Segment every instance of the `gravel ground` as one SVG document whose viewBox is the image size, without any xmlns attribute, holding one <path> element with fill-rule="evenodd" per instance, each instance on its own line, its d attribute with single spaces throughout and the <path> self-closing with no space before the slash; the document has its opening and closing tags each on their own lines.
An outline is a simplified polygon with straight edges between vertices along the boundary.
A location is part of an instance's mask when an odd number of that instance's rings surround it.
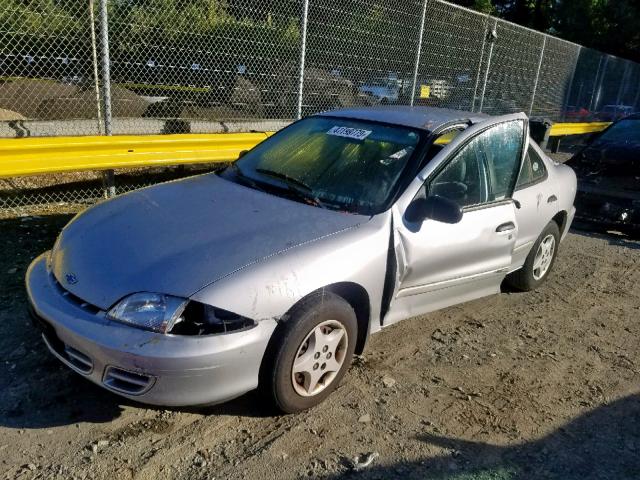
<svg viewBox="0 0 640 480">
<path fill-rule="evenodd" d="M 640 243 L 620 236 L 571 232 L 564 244 L 550 280 L 535 293 L 504 293 L 399 323 L 373 337 L 364 355 L 358 358 L 337 391 L 323 404 L 309 412 L 290 416 L 270 417 L 255 393 L 207 410 L 159 410 L 125 401 L 95 386 L 64 367 L 47 352 L 25 313 L 24 273 L 32 257 L 51 247 L 58 230 L 71 218 L 68 214 L 0 221 L 0 356 L 0 478 L 260 479 L 265 478 L 451 479 L 460 480 L 519 479 L 640 479 L 640 347 Z"/>
</svg>

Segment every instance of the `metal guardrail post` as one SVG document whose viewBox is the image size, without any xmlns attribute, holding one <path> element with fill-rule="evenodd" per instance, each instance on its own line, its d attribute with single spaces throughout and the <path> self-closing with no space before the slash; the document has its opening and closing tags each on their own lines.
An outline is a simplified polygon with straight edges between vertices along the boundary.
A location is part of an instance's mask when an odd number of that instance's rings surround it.
<svg viewBox="0 0 640 480">
<path fill-rule="evenodd" d="M 300 62 L 299 71 L 298 100 L 297 98 L 297 111 L 296 118 L 298 119 L 302 118 L 303 93 L 304 87 L 305 62 L 306 58 L 306 43 L 308 19 L 309 4 L 309 0 L 303 0 L 303 11 L 302 22 Z"/>
<path fill-rule="evenodd" d="M 417 80 L 419 68 L 419 64 L 421 55 L 423 38 L 425 22 L 426 14 L 427 4 L 429 0 L 424 0 L 421 21 L 420 29 L 417 48 L 413 79 L 412 92 L 410 100 L 410 105 L 414 107 L 414 102 L 416 94 L 417 84 Z"/>
<path fill-rule="evenodd" d="M 99 15 L 101 38 L 102 81 L 102 87 L 104 123 L 104 133 L 107 137 L 112 135 L 112 111 L 111 90 L 110 67 L 109 39 L 108 30 L 108 19 L 107 4 L 108 0 L 99 0 Z M 115 196 L 114 170 L 106 170 L 103 174 L 103 180 L 105 188 L 105 197 L 111 197 Z"/>
<path fill-rule="evenodd" d="M 483 85 L 478 112 L 482 113 L 483 109 L 488 77 L 490 69 L 494 46 L 495 42 L 497 38 L 497 25 L 498 21 L 495 18 L 493 29 L 487 33 L 488 39 L 490 43 L 488 55 L 487 64 L 484 77 Z"/>
<path fill-rule="evenodd" d="M 539 80 L 540 73 L 545 51 L 546 45 L 546 35 L 543 35 L 543 40 L 542 47 L 539 58 L 536 75 L 533 88 L 532 93 L 529 111 L 529 116 L 531 116 L 535 100 L 535 97 Z"/>
</svg>

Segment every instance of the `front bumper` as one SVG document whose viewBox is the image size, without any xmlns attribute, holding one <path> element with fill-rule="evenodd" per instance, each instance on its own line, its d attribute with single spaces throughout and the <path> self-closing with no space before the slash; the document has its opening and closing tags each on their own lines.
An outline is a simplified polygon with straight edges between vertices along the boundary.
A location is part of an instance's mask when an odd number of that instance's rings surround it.
<svg viewBox="0 0 640 480">
<path fill-rule="evenodd" d="M 32 314 L 42 330 L 45 342 L 52 353 L 69 367 L 100 386 L 133 400 L 151 404 L 169 406 L 201 405 L 222 402 L 238 396 L 257 387 L 259 368 L 269 340 L 276 325 L 275 320 L 261 320 L 256 327 L 242 332 L 205 336 L 189 336 L 165 335 L 134 328 L 108 320 L 105 313 L 66 293 L 57 282 L 47 266 L 44 254 L 33 261 L 27 272 L 26 283 Z"/>
</svg>

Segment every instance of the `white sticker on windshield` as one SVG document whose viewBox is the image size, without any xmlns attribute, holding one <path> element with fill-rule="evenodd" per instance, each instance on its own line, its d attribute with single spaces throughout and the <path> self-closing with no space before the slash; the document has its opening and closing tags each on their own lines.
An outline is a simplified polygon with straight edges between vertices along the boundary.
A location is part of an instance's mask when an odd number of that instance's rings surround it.
<svg viewBox="0 0 640 480">
<path fill-rule="evenodd" d="M 380 161 L 381 164 L 385 165 L 389 165 L 394 162 L 394 161 L 399 160 L 406 156 L 408 152 L 407 148 L 404 148 L 396 152 L 381 160 Z"/>
<path fill-rule="evenodd" d="M 368 130 L 354 128 L 341 126 L 333 126 L 330 130 L 326 132 L 327 134 L 337 136 L 359 140 L 363 140 L 369 136 L 373 132 Z"/>
<path fill-rule="evenodd" d="M 399 151 L 389 156 L 389 158 L 396 159 L 400 159 L 402 158 L 408 153 L 406 148 L 404 148 Z"/>
</svg>

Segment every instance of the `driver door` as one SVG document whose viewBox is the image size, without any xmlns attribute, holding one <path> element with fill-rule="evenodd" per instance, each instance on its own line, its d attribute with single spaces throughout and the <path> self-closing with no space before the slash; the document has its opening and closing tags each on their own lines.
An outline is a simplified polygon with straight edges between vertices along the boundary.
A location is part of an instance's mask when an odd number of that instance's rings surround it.
<svg viewBox="0 0 640 480">
<path fill-rule="evenodd" d="M 515 207 L 511 198 L 522 162 L 523 152 L 527 144 L 527 121 L 523 114 L 501 117 L 472 127 L 444 149 L 424 170 L 414 197 L 437 195 L 454 201 L 464 209 L 462 218 L 459 223 L 449 224 L 429 219 L 413 223 L 407 220 L 400 202 L 394 216 L 394 237 L 397 266 L 397 283 L 384 324 L 498 292 L 502 281 L 510 268 L 518 230 Z"/>
</svg>

